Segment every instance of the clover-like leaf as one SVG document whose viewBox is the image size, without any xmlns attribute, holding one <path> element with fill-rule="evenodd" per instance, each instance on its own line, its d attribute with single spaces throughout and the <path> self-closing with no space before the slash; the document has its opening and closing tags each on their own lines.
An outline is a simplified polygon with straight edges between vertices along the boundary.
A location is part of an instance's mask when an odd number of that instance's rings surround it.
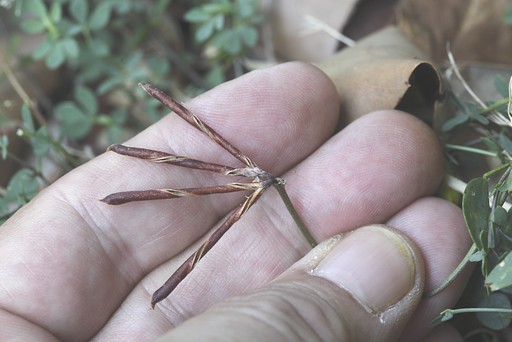
<svg viewBox="0 0 512 342">
<path fill-rule="evenodd" d="M 508 252 L 504 259 L 495 266 L 493 270 L 489 273 L 485 279 L 485 283 L 488 288 L 492 291 L 497 291 L 507 287 L 512 286 L 512 252 Z"/>
<path fill-rule="evenodd" d="M 61 49 L 64 55 L 69 58 L 77 58 L 79 55 L 80 49 L 78 44 L 76 40 L 71 38 L 67 38 L 65 39 L 64 39 L 58 43 L 58 48 Z"/>
<path fill-rule="evenodd" d="M 45 26 L 44 23 L 38 20 L 26 20 L 21 23 L 21 26 L 22 30 L 28 33 L 33 34 L 41 33 L 45 30 Z"/>
<path fill-rule="evenodd" d="M 479 307 L 487 309 L 491 308 L 500 309 L 495 312 L 477 312 L 476 317 L 477 315 L 478 320 L 487 327 L 494 330 L 500 330 L 508 326 L 511 322 L 512 318 L 511 313 L 499 312 L 500 311 L 506 311 L 511 309 L 511 305 L 510 301 L 506 295 L 502 293 L 492 293 L 491 295 L 487 296 L 479 303 Z"/>
<path fill-rule="evenodd" d="M 27 202 L 36 195 L 39 190 L 39 185 L 33 171 L 26 168 L 22 168 L 16 172 L 9 182 L 6 188 L 6 192 L 5 197 L 8 201 L 14 201 L 21 205 L 25 204 Z"/>
<path fill-rule="evenodd" d="M 97 31 L 102 29 L 106 27 L 109 21 L 111 14 L 112 8 L 112 4 L 108 2 L 101 2 L 96 5 L 91 14 L 88 25 L 91 31 Z"/>
<path fill-rule="evenodd" d="M 505 98 L 507 98 L 509 95 L 509 91 L 508 86 L 509 88 L 509 82 L 501 75 L 497 75 L 494 80 L 494 85 L 499 94 Z"/>
<path fill-rule="evenodd" d="M 92 118 L 85 113 L 72 102 L 63 102 L 57 106 L 55 112 L 55 116 L 57 120 L 61 125 L 63 134 L 71 139 L 79 139 L 84 137 L 90 130 L 92 126 Z"/>
<path fill-rule="evenodd" d="M 9 141 L 8 136 L 4 134 L 0 138 L 0 139 L 1 159 L 4 160 L 7 158 Z"/>
<path fill-rule="evenodd" d="M 65 54 L 61 47 L 59 45 L 55 45 L 49 52 L 45 60 L 45 62 L 48 68 L 52 70 L 56 69 L 62 65 L 65 61 Z"/>
<path fill-rule="evenodd" d="M 78 22 L 82 24 L 85 23 L 88 13 L 88 1 L 86 0 L 72 0 L 70 4 L 69 9 L 71 14 Z"/>
<path fill-rule="evenodd" d="M 469 182 L 464 192 L 462 204 L 463 213 L 466 224 L 471 238 L 479 250 L 485 249 L 481 237 L 485 236 L 484 232 L 488 231 L 490 211 L 488 193 L 488 180 L 482 177 L 473 179 Z"/>
<path fill-rule="evenodd" d="M 193 23 L 200 23 L 208 21 L 210 18 L 210 14 L 206 12 L 200 7 L 195 7 L 185 13 L 184 18 L 187 21 Z"/>
<path fill-rule="evenodd" d="M 442 129 L 443 132 L 447 132 L 460 125 L 468 121 L 469 120 L 469 116 L 464 114 L 460 114 L 448 120 L 443 124 Z"/>
<path fill-rule="evenodd" d="M 23 123 L 24 128 L 32 133 L 35 129 L 34 122 L 28 104 L 24 103 L 22 106 L 21 111 L 21 115 Z"/>
<path fill-rule="evenodd" d="M 96 97 L 92 91 L 86 87 L 82 86 L 78 86 L 75 91 L 75 97 L 80 105 L 81 105 L 87 114 L 91 116 L 96 114 L 98 110 L 98 105 Z"/>
<path fill-rule="evenodd" d="M 41 18 L 45 17 L 47 14 L 47 8 L 43 0 L 25 0 L 23 4 L 23 8 L 24 12 L 25 10 L 30 12 L 35 15 Z"/>
</svg>

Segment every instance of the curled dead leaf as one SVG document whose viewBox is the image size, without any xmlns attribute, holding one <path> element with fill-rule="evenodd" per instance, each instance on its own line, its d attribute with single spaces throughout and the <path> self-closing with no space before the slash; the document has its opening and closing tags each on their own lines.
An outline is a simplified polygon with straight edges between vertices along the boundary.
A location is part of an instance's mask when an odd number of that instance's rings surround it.
<svg viewBox="0 0 512 342">
<path fill-rule="evenodd" d="M 373 34 L 358 42 L 356 46 L 344 50 L 318 65 L 334 82 L 341 100 L 342 124 L 348 123 L 369 112 L 384 109 L 400 109 L 416 115 L 428 123 L 432 123 L 435 102 L 439 97 L 441 86 L 440 77 L 434 66 L 423 56 L 422 52 L 408 41 L 397 27 L 388 27 Z"/>
</svg>

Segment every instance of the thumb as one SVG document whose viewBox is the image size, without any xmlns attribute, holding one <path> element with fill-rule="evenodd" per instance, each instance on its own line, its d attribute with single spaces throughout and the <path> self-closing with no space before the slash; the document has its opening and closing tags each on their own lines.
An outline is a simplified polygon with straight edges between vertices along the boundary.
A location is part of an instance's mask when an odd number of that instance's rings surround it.
<svg viewBox="0 0 512 342">
<path fill-rule="evenodd" d="M 345 235 L 332 238 L 320 244 L 301 260 L 265 287 L 213 306 L 202 314 L 190 319 L 163 336 L 161 340 L 214 341 L 244 340 L 249 341 L 311 341 L 318 340 L 357 341 L 387 341 L 396 340 L 414 311 L 421 297 L 424 283 L 424 269 L 420 254 L 409 239 L 397 231 L 385 226 L 374 225 L 361 228 Z"/>
</svg>

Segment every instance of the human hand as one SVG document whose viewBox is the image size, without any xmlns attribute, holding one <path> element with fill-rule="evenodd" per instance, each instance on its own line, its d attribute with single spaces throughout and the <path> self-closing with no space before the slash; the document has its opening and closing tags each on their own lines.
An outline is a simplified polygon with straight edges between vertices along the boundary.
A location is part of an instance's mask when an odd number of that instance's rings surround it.
<svg viewBox="0 0 512 342">
<path fill-rule="evenodd" d="M 404 113 L 385 111 L 364 116 L 331 138 L 338 114 L 338 99 L 333 85 L 323 73 L 306 64 L 293 63 L 255 72 L 221 86 L 191 101 L 186 106 L 266 170 L 286 178 L 289 195 L 318 242 L 327 240 L 311 252 L 275 191 L 269 190 L 220 241 L 166 300 L 149 310 L 150 295 L 170 275 L 217 223 L 245 198 L 239 193 L 109 206 L 97 200 L 116 191 L 203 186 L 226 181 L 210 174 L 106 153 L 69 173 L 44 191 L 0 228 L 0 269 L 2 273 L 0 292 L 0 340 L 12 336 L 41 341 L 64 340 L 152 340 L 167 332 L 161 340 L 359 340 L 363 341 L 418 340 L 428 335 L 428 323 L 442 310 L 453 305 L 464 287 L 464 276 L 433 298 L 421 299 L 423 288 L 430 289 L 445 279 L 463 257 L 470 244 L 459 209 L 443 200 L 427 197 L 434 192 L 442 176 L 442 155 L 433 133 L 422 122 Z M 169 115 L 125 144 L 170 152 L 222 164 L 237 165 L 230 156 L 175 115 Z M 342 239 L 331 236 L 374 223 L 388 224 L 397 230 L 375 226 L 362 228 Z M 446 326 L 433 333 L 445 337 L 455 332 Z"/>
</svg>

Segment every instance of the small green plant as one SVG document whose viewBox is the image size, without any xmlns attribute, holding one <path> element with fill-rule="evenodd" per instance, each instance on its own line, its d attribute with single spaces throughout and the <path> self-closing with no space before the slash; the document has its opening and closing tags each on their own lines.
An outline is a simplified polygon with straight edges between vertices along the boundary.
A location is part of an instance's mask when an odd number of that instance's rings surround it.
<svg viewBox="0 0 512 342">
<path fill-rule="evenodd" d="M 44 158 L 60 158 L 62 163 L 66 169 L 78 166 L 79 162 L 78 158 L 71 154 L 59 141 L 54 139 L 48 132 L 47 126 L 36 127 L 28 105 L 24 105 L 21 110 L 22 124 L 17 130 L 17 135 L 25 140 L 31 147 L 33 153 L 34 159 L 33 165 L 27 163 L 16 156 L 10 154 L 8 150 L 9 140 L 7 135 L 0 136 L 1 160 L 5 160 L 9 157 L 16 161 L 21 167 L 12 177 L 7 186 L 0 195 L 0 223 L 7 219 L 10 215 L 33 198 L 38 192 L 40 187 L 48 185 L 49 181 L 45 177 L 42 172 L 42 163 Z M 57 153 L 53 156 L 49 156 L 52 151 Z"/>
<path fill-rule="evenodd" d="M 134 90 L 140 81 L 151 82 L 166 91 L 184 89 L 173 96 L 179 98 L 194 95 L 233 76 L 231 65 L 240 71 L 239 62 L 250 47 L 256 44 L 258 34 L 255 25 L 260 21 L 255 0 L 217 1 L 202 3 L 174 0 L 156 0 L 146 4 L 135 0 L 21 0 L 0 2 L 0 6 L 7 10 L 6 16 L 10 34 L 9 50 L 4 57 L 8 62 L 1 66 L 4 75 L 25 103 L 18 119 L 0 121 L 0 162 L 7 159 L 14 160 L 20 167 L 5 187 L 0 187 L 0 223 L 33 197 L 43 187 L 53 181 L 45 178 L 42 165 L 49 162 L 58 165 L 65 173 L 103 150 L 106 144 L 119 142 L 127 130 L 130 135 L 156 121 L 166 113 L 156 100 L 147 100 L 142 90 Z M 16 78 L 16 71 L 35 61 L 42 61 L 49 70 L 63 70 L 73 81 L 44 112 L 37 104 L 37 99 L 31 99 Z M 20 34 L 16 33 L 16 27 L 30 36 L 36 36 L 40 42 L 14 66 L 13 53 L 23 42 Z M 31 149 L 33 161 L 29 162 L 11 153 L 9 148 L 21 137 Z M 204 60 L 203 55 L 187 49 L 193 45 L 182 43 L 195 41 L 215 50 L 215 58 Z M 195 36 L 182 36 L 189 31 L 187 21 L 196 26 Z M 100 134 L 107 137 L 100 147 L 95 142 Z M 174 32 L 169 32 L 169 28 L 184 26 Z M 186 18 L 175 13 L 187 13 Z M 88 153 L 83 152 L 84 146 L 88 146 Z M 13 135 L 13 129 L 18 131 L 17 137 Z"/>
<path fill-rule="evenodd" d="M 203 44 L 215 62 L 221 63 L 221 68 L 225 69 L 233 65 L 237 68 L 234 73 L 240 73 L 239 66 L 239 59 L 246 54 L 247 49 L 253 48 L 256 44 L 258 39 L 258 33 L 256 26 L 261 23 L 262 17 L 257 14 L 257 3 L 253 0 L 216 0 L 209 1 L 188 11 L 185 15 L 185 19 L 189 22 L 194 24 L 195 28 L 195 41 L 199 44 Z M 221 83 L 223 74 L 218 67 L 212 69 L 207 76 L 207 80 L 214 84 Z"/>
<path fill-rule="evenodd" d="M 474 313 L 483 326 L 492 335 L 496 335 L 497 331 L 509 326 L 512 320 L 512 307 L 509 295 L 512 288 L 512 213 L 510 202 L 512 191 L 512 139 L 511 135 L 512 119 L 512 78 L 510 82 L 499 76 L 495 78 L 494 85 L 498 93 L 502 98 L 494 101 L 484 102 L 477 97 L 462 77 L 451 53 L 449 53 L 452 69 L 474 100 L 465 104 L 452 94 L 451 98 L 459 112 L 442 126 L 445 141 L 449 141 L 460 130 L 470 130 L 477 135 L 461 145 L 446 142 L 445 147 L 450 160 L 455 164 L 451 169 L 457 169 L 457 153 L 469 153 L 482 158 L 493 158 L 499 165 L 470 181 L 463 190 L 462 203 L 463 215 L 473 244 L 463 261 L 446 281 L 428 294 L 433 295 L 439 292 L 452 282 L 468 263 L 479 263 L 481 267 L 481 275 L 473 278 L 484 284 L 471 293 L 470 304 L 475 307 L 447 309 L 432 323 L 436 324 L 451 319 L 454 315 L 464 313 Z M 476 162 L 482 164 L 481 158 Z"/>
</svg>

